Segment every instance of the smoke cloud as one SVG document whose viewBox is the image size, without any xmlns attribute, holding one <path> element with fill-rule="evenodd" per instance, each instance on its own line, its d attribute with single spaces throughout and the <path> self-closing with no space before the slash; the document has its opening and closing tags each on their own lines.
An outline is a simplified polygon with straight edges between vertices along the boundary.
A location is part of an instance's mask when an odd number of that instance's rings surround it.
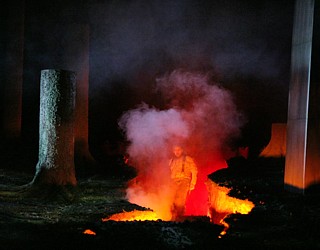
<svg viewBox="0 0 320 250">
<path fill-rule="evenodd" d="M 291 33 L 291 27 L 292 3 L 285 1 L 167 1 L 158 0 L 152 1 L 138 0 L 129 2 L 115 1 L 89 6 L 90 20 L 93 25 L 91 50 L 93 70 L 97 76 L 95 80 L 104 84 L 106 79 L 111 80 L 116 77 L 130 77 L 140 70 L 171 70 L 176 67 L 188 66 L 195 69 L 200 65 L 214 68 L 225 77 L 232 77 L 239 75 L 275 78 L 281 77 L 287 70 L 290 57 Z M 168 69 L 170 63 L 174 63 L 174 67 Z M 99 74 L 103 74 L 102 79 L 98 78 Z"/>
<path fill-rule="evenodd" d="M 240 135 L 240 129 L 245 121 L 242 114 L 238 112 L 231 93 L 225 89 L 210 81 L 209 74 L 176 70 L 157 79 L 156 91 L 163 96 L 167 107 L 162 110 L 143 104 L 135 109 L 127 111 L 121 118 L 119 124 L 124 131 L 129 142 L 128 152 L 133 164 L 138 169 L 138 176 L 129 187 L 127 194 L 130 201 L 153 209 L 164 219 L 170 218 L 170 207 L 171 199 L 169 187 L 169 162 L 172 146 L 177 143 L 184 145 L 185 150 L 196 161 L 198 168 L 198 183 L 194 191 L 197 210 L 189 209 L 192 214 L 206 215 L 206 201 L 207 197 L 204 184 L 206 176 L 221 167 L 225 167 L 224 154 L 230 140 Z"/>
</svg>

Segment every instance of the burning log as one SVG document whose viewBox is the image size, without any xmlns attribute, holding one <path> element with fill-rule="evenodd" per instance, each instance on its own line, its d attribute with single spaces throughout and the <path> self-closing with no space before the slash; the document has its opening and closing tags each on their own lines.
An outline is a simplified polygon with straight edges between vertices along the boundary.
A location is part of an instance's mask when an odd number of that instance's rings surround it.
<svg viewBox="0 0 320 250">
<path fill-rule="evenodd" d="M 32 183 L 39 183 L 61 185 L 71 184 L 76 186 L 76 181 L 74 165 L 74 120 L 75 98 L 75 74 L 71 71 L 48 69 L 41 71 L 40 102 L 39 153 L 39 157 L 36 169 L 36 173 Z"/>
</svg>

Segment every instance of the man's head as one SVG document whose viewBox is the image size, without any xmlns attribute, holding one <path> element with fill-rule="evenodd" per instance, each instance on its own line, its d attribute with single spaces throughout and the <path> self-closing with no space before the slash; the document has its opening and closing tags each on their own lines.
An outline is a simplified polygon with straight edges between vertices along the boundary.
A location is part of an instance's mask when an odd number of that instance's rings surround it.
<svg viewBox="0 0 320 250">
<path fill-rule="evenodd" d="M 179 145 L 175 145 L 173 148 L 173 152 L 175 156 L 179 158 L 181 155 L 182 157 L 183 152 L 183 148 Z"/>
</svg>

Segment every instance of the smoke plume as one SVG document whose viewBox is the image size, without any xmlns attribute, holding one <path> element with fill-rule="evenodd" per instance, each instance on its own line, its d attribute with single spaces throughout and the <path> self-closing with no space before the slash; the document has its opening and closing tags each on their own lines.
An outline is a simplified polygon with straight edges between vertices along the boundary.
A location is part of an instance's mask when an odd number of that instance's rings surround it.
<svg viewBox="0 0 320 250">
<path fill-rule="evenodd" d="M 144 104 L 135 109 L 127 111 L 121 118 L 119 124 L 124 131 L 129 142 L 128 153 L 134 165 L 138 171 L 138 176 L 131 184 L 127 192 L 128 197 L 130 201 L 153 209 L 164 219 L 170 218 L 170 206 L 171 200 L 169 187 L 169 162 L 172 146 L 177 143 L 184 145 L 187 154 L 194 158 L 198 168 L 198 182 L 193 192 L 196 196 L 194 202 L 197 206 L 197 211 L 189 207 L 189 214 L 206 214 L 206 201 L 207 197 L 204 184 L 206 176 L 221 167 L 225 167 L 224 154 L 230 140 L 240 135 L 240 129 L 244 122 L 243 116 L 237 110 L 230 92 L 216 84 L 211 82 L 208 74 L 176 70 L 157 79 L 157 90 L 163 97 L 167 106 L 163 110 Z"/>
</svg>

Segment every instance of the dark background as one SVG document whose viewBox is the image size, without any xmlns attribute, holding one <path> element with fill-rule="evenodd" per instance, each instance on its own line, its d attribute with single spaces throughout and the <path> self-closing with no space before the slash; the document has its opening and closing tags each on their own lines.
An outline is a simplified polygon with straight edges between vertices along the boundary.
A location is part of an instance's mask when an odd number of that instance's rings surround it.
<svg viewBox="0 0 320 250">
<path fill-rule="evenodd" d="M 101 0 L 91 1 L 39 1 L 25 0 L 25 11 L 24 62 L 23 80 L 22 137 L 26 144 L 35 149 L 34 158 L 37 158 L 38 134 L 40 70 L 48 68 L 57 68 L 64 53 L 64 44 L 71 35 L 68 26 L 74 24 L 90 24 L 89 137 L 91 153 L 98 158 L 104 153 L 103 148 L 106 143 L 115 145 L 124 138 L 117 123 L 122 113 L 143 102 L 160 108 L 164 107 L 163 98 L 153 91 L 156 78 L 167 72 L 180 68 L 191 71 L 210 72 L 213 80 L 233 93 L 238 107 L 248 118 L 248 123 L 243 132 L 246 144 L 256 145 L 257 150 L 267 143 L 270 136 L 271 122 L 286 122 L 287 116 L 288 89 L 290 78 L 290 60 L 294 2 L 290 0 L 272 0 L 250 1 L 240 0 L 218 1 L 145 1 L 105 1 Z M 4 68 L 6 61 L 5 54 L 7 43 L 6 37 L 10 35 L 10 8 L 15 8 L 21 1 L 8 1 L 7 5 L 1 6 L 0 48 L 1 90 L 3 90 Z M 0 111 L 4 110 L 2 101 Z"/>
</svg>

